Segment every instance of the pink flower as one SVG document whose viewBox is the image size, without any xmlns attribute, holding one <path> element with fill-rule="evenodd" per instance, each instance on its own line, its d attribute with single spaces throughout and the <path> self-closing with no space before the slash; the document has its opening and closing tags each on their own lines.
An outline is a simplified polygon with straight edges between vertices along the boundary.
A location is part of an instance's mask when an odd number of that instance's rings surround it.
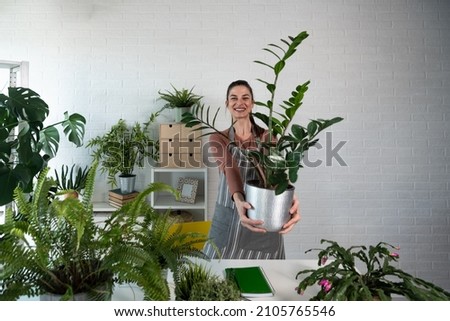
<svg viewBox="0 0 450 321">
<path fill-rule="evenodd" d="M 321 287 L 322 285 L 322 288 L 326 293 L 330 291 L 332 287 L 332 283 L 328 280 L 327 279 L 323 279 L 318 283 Z"/>
<path fill-rule="evenodd" d="M 323 256 L 321 259 L 321 265 L 325 265 L 326 261 L 327 263 L 328 257 L 327 256 Z"/>
<path fill-rule="evenodd" d="M 390 256 L 395 258 L 399 258 L 399 254 L 395 252 L 391 252 L 390 255 Z"/>
</svg>

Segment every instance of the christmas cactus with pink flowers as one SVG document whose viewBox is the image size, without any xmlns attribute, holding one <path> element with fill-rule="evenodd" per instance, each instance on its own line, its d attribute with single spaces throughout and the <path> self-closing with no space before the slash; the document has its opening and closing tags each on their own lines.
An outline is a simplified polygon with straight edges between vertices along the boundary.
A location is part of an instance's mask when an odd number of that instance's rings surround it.
<svg viewBox="0 0 450 321">
<path fill-rule="evenodd" d="M 407 273 L 395 266 L 399 258 L 398 247 L 381 241 L 375 246 L 352 246 L 346 249 L 336 242 L 322 239 L 320 243 L 326 243 L 330 245 L 324 249 L 311 249 L 305 252 L 318 250 L 318 262 L 319 268 L 315 270 L 311 269 L 299 271 L 296 277 L 298 279 L 307 274 L 306 278 L 302 278 L 296 290 L 301 296 L 309 286 L 319 285 L 321 290 L 310 300 L 334 300 L 345 301 L 350 300 L 354 301 L 377 300 L 387 301 L 396 296 L 405 298 L 409 300 L 424 300 L 428 301 L 441 300 L 450 300 L 450 293 L 436 285 Z"/>
</svg>

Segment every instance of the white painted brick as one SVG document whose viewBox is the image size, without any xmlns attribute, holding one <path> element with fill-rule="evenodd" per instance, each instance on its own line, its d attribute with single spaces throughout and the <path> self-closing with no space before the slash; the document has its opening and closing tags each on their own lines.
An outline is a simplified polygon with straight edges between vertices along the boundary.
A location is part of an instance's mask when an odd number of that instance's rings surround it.
<svg viewBox="0 0 450 321">
<path fill-rule="evenodd" d="M 226 87 L 233 79 L 244 78 L 252 82 L 257 98 L 266 96 L 264 88 L 253 80 L 269 74 L 251 62 L 266 57 L 261 47 L 296 32 L 301 24 L 311 34 L 299 51 L 299 57 L 293 60 L 294 69 L 286 69 L 287 83 L 311 79 L 313 85 L 306 95 L 303 109 L 297 120 L 302 123 L 312 117 L 344 116 L 345 121 L 333 127 L 334 138 L 348 141 L 340 152 L 349 166 L 304 168 L 296 185 L 301 199 L 303 220 L 298 228 L 285 238 L 289 258 L 306 257 L 305 250 L 318 246 L 323 237 L 343 242 L 347 245 L 384 239 L 402 243 L 402 265 L 450 289 L 449 260 L 450 169 L 448 162 L 450 155 L 449 105 L 450 65 L 448 26 L 450 7 L 446 1 L 361 1 L 349 0 L 324 3 L 305 0 L 230 2 L 201 0 L 191 4 L 184 1 L 110 1 L 107 6 L 67 1 L 62 4 L 45 0 L 39 3 L 28 1 L 26 5 L 11 1 L 1 5 L 0 22 L 4 45 L 0 47 L 0 59 L 30 61 L 30 86 L 44 96 L 54 108 L 74 109 L 88 117 L 87 138 L 103 133 L 122 116 L 131 121 L 142 119 L 162 105 L 157 99 L 157 91 L 168 87 L 170 83 L 196 87 L 212 106 L 222 106 Z M 72 151 L 70 145 L 62 145 L 64 152 L 54 164 L 89 159 L 89 151 L 83 148 Z M 107 187 L 105 176 L 99 175 L 97 200 L 105 200 Z M 213 169 L 210 174 L 210 184 L 215 189 L 218 173 Z M 325 150 L 314 150 L 309 156 L 323 159 Z M 209 198 L 211 217 L 216 194 L 213 190 Z M 229 125 L 227 116 L 219 121 L 223 129 Z M 139 179 L 142 186 L 149 177 Z M 291 89 L 282 87 L 283 95 Z M 51 119 L 58 117 L 52 109 Z"/>
</svg>

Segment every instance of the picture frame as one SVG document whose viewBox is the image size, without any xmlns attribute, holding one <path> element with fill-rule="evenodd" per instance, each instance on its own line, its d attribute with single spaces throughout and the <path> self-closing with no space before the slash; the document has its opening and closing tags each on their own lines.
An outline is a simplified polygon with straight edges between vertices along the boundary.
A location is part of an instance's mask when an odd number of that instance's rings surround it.
<svg viewBox="0 0 450 321">
<path fill-rule="evenodd" d="M 195 199 L 196 197 L 199 180 L 195 178 L 188 178 L 180 177 L 178 181 L 178 185 L 177 190 L 180 194 L 180 198 L 179 201 L 181 202 L 193 204 L 195 203 Z"/>
</svg>

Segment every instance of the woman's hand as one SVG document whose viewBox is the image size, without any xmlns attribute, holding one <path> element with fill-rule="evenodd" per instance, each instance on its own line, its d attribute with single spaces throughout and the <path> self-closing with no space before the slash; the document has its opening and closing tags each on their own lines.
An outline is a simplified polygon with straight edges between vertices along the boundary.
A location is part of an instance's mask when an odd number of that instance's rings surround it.
<svg viewBox="0 0 450 321">
<path fill-rule="evenodd" d="M 241 225 L 245 227 L 254 232 L 266 233 L 265 229 L 259 226 L 264 223 L 260 220 L 253 220 L 247 217 L 247 209 L 251 209 L 252 207 L 250 203 L 246 202 L 242 193 L 238 192 L 237 192 L 233 194 L 233 199 L 240 218 Z"/>
<path fill-rule="evenodd" d="M 300 211 L 299 202 L 298 197 L 294 194 L 292 205 L 290 209 L 291 217 L 289 221 L 284 225 L 282 229 L 279 233 L 281 234 L 285 234 L 292 230 L 292 229 L 295 225 L 295 224 L 299 222 L 301 218 Z"/>
</svg>

